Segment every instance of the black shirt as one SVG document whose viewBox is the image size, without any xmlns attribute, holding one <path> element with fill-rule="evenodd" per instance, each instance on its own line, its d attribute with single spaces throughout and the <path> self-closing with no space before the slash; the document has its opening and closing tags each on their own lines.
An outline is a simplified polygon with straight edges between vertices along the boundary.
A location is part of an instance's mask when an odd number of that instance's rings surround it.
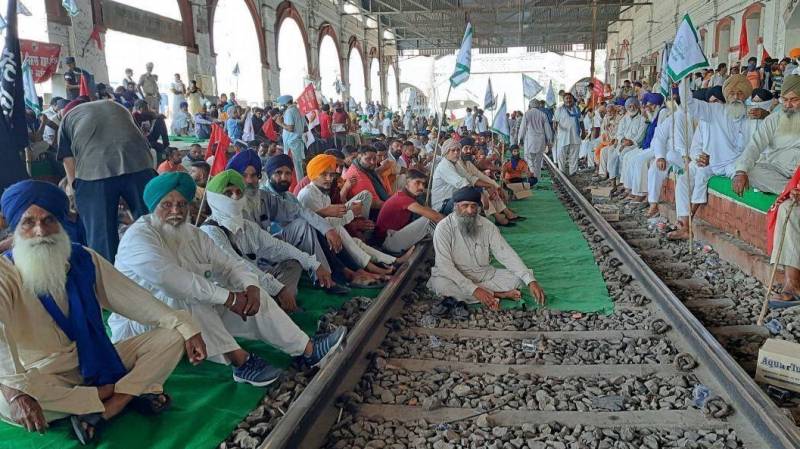
<svg viewBox="0 0 800 449">
<path fill-rule="evenodd" d="M 73 100 L 78 97 L 80 89 L 79 87 L 81 79 L 82 74 L 82 70 L 76 67 L 65 72 L 63 76 L 67 85 L 67 100 Z M 72 87 L 69 85 L 77 85 L 76 87 Z"/>
</svg>

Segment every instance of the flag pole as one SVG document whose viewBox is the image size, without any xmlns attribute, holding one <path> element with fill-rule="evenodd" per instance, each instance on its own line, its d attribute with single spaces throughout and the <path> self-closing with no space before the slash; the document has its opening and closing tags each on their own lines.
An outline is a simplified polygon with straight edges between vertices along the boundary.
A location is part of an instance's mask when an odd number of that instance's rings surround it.
<svg viewBox="0 0 800 449">
<path fill-rule="evenodd" d="M 435 143 L 433 155 L 433 159 L 431 163 L 431 167 L 428 179 L 428 183 L 426 197 L 425 205 L 430 207 L 432 180 L 433 174 L 436 167 L 437 161 L 436 157 L 440 149 L 439 137 L 442 131 L 442 126 L 444 121 L 444 117 L 446 113 L 447 106 L 452 88 L 452 83 L 448 82 L 448 90 L 442 111 L 442 115 L 439 120 L 438 129 L 435 138 Z"/>
<path fill-rule="evenodd" d="M 689 149 L 691 140 L 689 137 L 691 133 L 691 124 L 689 120 L 688 101 L 684 101 L 684 110 L 685 114 L 684 119 L 684 123 L 686 134 L 686 143 L 684 153 L 684 166 L 685 174 L 690 193 L 692 189 L 690 167 L 690 158 Z M 694 212 L 692 206 L 691 199 L 690 197 L 689 206 L 688 226 L 689 248 L 689 254 L 693 255 L 693 242 L 694 238 L 693 229 L 693 216 Z M 687 77 L 684 77 L 681 82 L 684 86 L 683 92 L 689 92 L 689 86 L 687 81 Z"/>
</svg>

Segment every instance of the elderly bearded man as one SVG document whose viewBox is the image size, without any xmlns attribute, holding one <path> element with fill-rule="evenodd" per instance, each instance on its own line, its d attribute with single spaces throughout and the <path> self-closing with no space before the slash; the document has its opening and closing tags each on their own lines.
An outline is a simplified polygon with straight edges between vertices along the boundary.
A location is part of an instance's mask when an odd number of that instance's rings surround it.
<svg viewBox="0 0 800 449">
<path fill-rule="evenodd" d="M 342 248 L 342 241 L 335 229 L 325 220 L 295 201 L 289 201 L 276 193 L 259 187 L 262 175 L 261 159 L 255 151 L 249 149 L 240 152 L 230 159 L 226 167 L 242 174 L 245 184 L 245 206 L 243 212 L 245 218 L 260 225 L 262 229 L 273 234 L 304 252 L 315 256 L 325 270 L 331 271 L 330 260 L 324 255 L 327 248 L 338 253 Z M 291 158 L 286 155 L 276 155 L 269 159 L 266 168 L 267 175 L 272 177 L 281 167 L 293 167 Z M 327 293 L 341 295 L 349 293 L 349 290 L 336 284 L 324 285 L 315 281 L 316 286 L 323 288 Z"/>
<path fill-rule="evenodd" d="M 707 143 L 697 148 L 693 143 L 690 156 L 692 160 L 689 166 L 690 173 L 678 176 L 675 189 L 676 207 L 679 229 L 670 233 L 668 237 L 672 239 L 689 239 L 688 216 L 696 212 L 701 205 L 707 203 L 707 182 L 714 175 L 732 177 L 737 170 L 736 164 L 756 128 L 756 121 L 751 119 L 744 102 L 752 92 L 752 88 L 745 75 L 732 75 L 723 83 L 722 92 L 725 100 L 724 104 L 700 101 L 694 98 L 688 99 L 688 109 L 690 116 L 705 125 L 704 133 Z M 796 164 L 787 170 L 787 175 L 772 193 L 778 193 L 796 168 Z M 718 88 L 709 92 L 709 98 L 719 96 Z"/>
<path fill-rule="evenodd" d="M 130 405 L 143 413 L 156 414 L 170 406 L 170 397 L 163 392 L 162 385 L 186 351 L 192 363 L 197 364 L 205 358 L 206 348 L 194 321 L 184 312 L 171 310 L 116 270 L 111 264 L 91 250 L 72 243 L 62 227 L 67 215 L 69 202 L 65 194 L 54 185 L 38 181 L 22 181 L 8 188 L 1 198 L 2 209 L 14 233 L 14 248 L 0 260 L 0 419 L 24 426 L 30 431 L 44 432 L 49 422 L 70 415 L 72 429 L 83 445 L 95 438 L 98 427 Z M 149 325 L 150 331 L 112 345 L 104 331 L 102 308 Z"/>
<path fill-rule="evenodd" d="M 741 156 L 736 160 L 733 187 L 737 194 L 742 195 L 748 185 L 763 192 L 780 193 L 800 163 L 800 93 L 800 75 L 788 75 L 783 82 L 781 96 L 783 112 L 772 114 L 754 131 Z"/>
<path fill-rule="evenodd" d="M 618 179 L 620 175 L 620 166 L 621 158 L 629 151 L 637 147 L 644 137 L 647 129 L 647 124 L 645 120 L 644 115 L 640 113 L 640 105 L 639 100 L 635 97 L 630 97 L 625 102 L 626 113 L 618 123 L 615 136 L 610 145 L 602 149 L 599 167 L 599 173 L 603 174 L 607 173 L 608 178 L 612 180 L 612 186 L 616 189 Z"/>
<path fill-rule="evenodd" d="M 299 281 L 303 270 L 314 274 L 320 284 L 328 286 L 332 284 L 331 273 L 324 268 L 314 256 L 303 252 L 289 244 L 276 238 L 253 222 L 245 219 L 242 214 L 245 186 L 242 176 L 234 170 L 226 170 L 214 176 L 208 183 L 206 197 L 213 214 L 200 228 L 211 237 L 217 245 L 233 256 L 237 256 L 245 260 L 259 277 L 261 289 L 276 299 L 285 311 L 290 313 L 297 310 L 296 299 Z"/>
<path fill-rule="evenodd" d="M 532 296 L 541 306 L 545 301 L 545 294 L 535 279 L 532 271 L 525 266 L 523 262 L 499 232 L 498 228 L 487 219 L 478 215 L 481 202 L 480 190 L 472 187 L 464 187 L 453 193 L 454 211 L 437 224 L 433 239 L 435 254 L 435 263 L 427 287 L 440 296 L 449 297 L 469 303 L 481 303 L 493 310 L 498 310 L 502 298 L 517 300 L 521 299 L 520 285 L 527 285 Z M 494 268 L 491 263 L 493 256 L 505 269 Z"/>
<path fill-rule="evenodd" d="M 265 341 L 293 356 L 303 356 L 304 362 L 314 366 L 321 364 L 343 339 L 346 330 L 341 326 L 330 334 L 317 336 L 310 340 L 268 296 L 262 301 L 259 277 L 244 260 L 219 249 L 210 237 L 187 221 L 188 204 L 194 197 L 195 185 L 187 173 L 167 173 L 154 178 L 145 187 L 144 199 L 152 213 L 137 220 L 124 234 L 116 264 L 118 269 L 174 309 L 188 310 L 201 327 L 208 349 L 209 359 L 215 362 L 233 364 L 233 380 L 259 386 L 269 385 L 280 377 L 280 370 L 269 365 L 263 359 L 242 349 L 234 337 Z M 145 332 L 149 326 L 113 313 L 108 321 L 115 341 Z"/>
</svg>

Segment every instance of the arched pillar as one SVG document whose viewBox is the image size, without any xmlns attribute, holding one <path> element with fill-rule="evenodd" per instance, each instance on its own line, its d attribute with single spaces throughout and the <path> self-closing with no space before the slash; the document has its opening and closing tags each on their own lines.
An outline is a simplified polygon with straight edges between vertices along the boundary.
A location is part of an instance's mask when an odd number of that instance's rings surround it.
<svg viewBox="0 0 800 449">
<path fill-rule="evenodd" d="M 289 18 L 293 19 L 300 29 L 306 54 L 306 61 L 309 78 L 314 78 L 313 74 L 315 70 L 310 55 L 311 49 L 309 43 L 308 35 L 306 27 L 301 15 L 297 9 L 290 1 L 284 0 L 276 8 L 275 13 L 276 17 L 274 30 L 275 42 L 275 51 L 277 55 L 280 31 L 280 27 L 283 21 Z"/>
</svg>

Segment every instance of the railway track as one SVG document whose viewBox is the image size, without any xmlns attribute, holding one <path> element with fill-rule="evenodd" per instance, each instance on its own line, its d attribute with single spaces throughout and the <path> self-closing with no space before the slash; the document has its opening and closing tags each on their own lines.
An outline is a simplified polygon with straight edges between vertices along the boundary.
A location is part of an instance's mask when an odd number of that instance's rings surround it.
<svg viewBox="0 0 800 449">
<path fill-rule="evenodd" d="M 409 272 L 387 287 L 361 318 L 341 351 L 310 382 L 259 447 L 264 448 L 421 448 L 448 449 L 462 447 L 530 449 L 563 448 L 799 448 L 800 433 L 794 423 L 769 399 L 703 325 L 609 223 L 604 220 L 571 182 L 550 166 L 555 185 L 594 252 L 616 306 L 612 315 L 513 310 L 494 312 L 479 309 L 464 321 L 434 318 L 429 312 L 434 300 L 424 286 L 432 261 L 429 247 L 416 253 L 409 266 Z"/>
</svg>

